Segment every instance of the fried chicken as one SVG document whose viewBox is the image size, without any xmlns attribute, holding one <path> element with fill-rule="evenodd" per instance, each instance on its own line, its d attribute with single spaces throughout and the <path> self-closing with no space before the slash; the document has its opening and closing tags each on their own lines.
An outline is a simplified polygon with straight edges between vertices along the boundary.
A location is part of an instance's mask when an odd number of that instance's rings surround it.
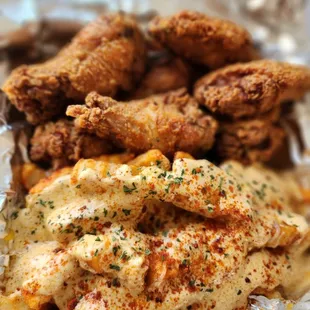
<svg viewBox="0 0 310 310">
<path fill-rule="evenodd" d="M 184 87 L 188 88 L 190 83 L 191 77 L 191 69 L 189 65 L 180 58 L 173 57 L 164 55 L 165 56 L 161 57 L 153 62 L 149 70 L 144 77 L 139 87 L 133 94 L 131 98 L 136 99 L 144 98 L 154 94 L 157 94 L 166 92 Z"/>
<path fill-rule="evenodd" d="M 76 118 L 75 123 L 76 127 L 84 129 L 91 133 L 95 133 L 98 137 L 110 139 L 122 147 L 130 150 L 134 152 L 139 153 L 155 148 L 170 156 L 180 150 L 188 152 L 194 155 L 200 155 L 212 147 L 217 127 L 217 122 L 210 116 L 204 114 L 198 107 L 198 103 L 192 98 L 188 94 L 185 88 L 159 95 L 149 97 L 144 99 L 125 102 L 118 102 L 108 97 L 103 97 L 94 92 L 89 94 L 86 99 L 86 106 L 80 105 L 69 106 L 66 114 Z"/>
<path fill-rule="evenodd" d="M 38 162 L 43 162 L 52 163 L 52 168 L 57 169 L 72 164 L 83 158 L 88 158 L 111 152 L 112 146 L 110 142 L 90 134 L 81 132 L 75 128 L 73 122 L 65 119 L 62 119 L 56 122 L 49 122 L 43 125 L 37 126 L 31 141 L 30 156 L 33 161 Z"/>
<path fill-rule="evenodd" d="M 243 28 L 229 21 L 216 18 L 212 18 L 198 12 L 188 11 L 183 11 L 169 17 L 155 17 L 150 23 L 148 27 L 149 33 L 156 39 L 175 53 L 195 63 L 202 64 L 207 66 L 212 69 L 221 67 L 227 64 L 240 61 L 242 62 L 257 59 L 258 55 L 254 48 L 250 34 Z"/>
<path fill-rule="evenodd" d="M 70 44 L 60 51 L 58 55 L 45 63 L 27 66 L 21 66 L 13 71 L 2 88 L 12 103 L 21 111 L 25 113 L 28 121 L 33 124 L 41 123 L 64 111 L 67 105 L 76 101 L 83 101 L 89 92 L 94 91 L 104 95 L 114 96 L 118 90 L 131 90 L 136 83 L 141 77 L 144 71 L 145 61 L 145 42 L 136 22 L 128 16 L 117 14 L 112 14 L 101 16 L 81 30 L 74 38 Z"/>
<path fill-rule="evenodd" d="M 251 164 L 257 162 L 264 162 L 269 161 L 279 148 L 284 141 L 285 134 L 283 129 L 277 125 L 280 109 L 278 108 L 259 118 L 247 120 L 230 122 L 224 122 L 220 123 L 220 129 L 216 141 L 216 145 L 215 147 L 218 157 L 222 159 L 234 159 L 246 164 Z"/>
<path fill-rule="evenodd" d="M 268 60 L 252 61 L 245 64 L 235 64 L 218 70 L 206 75 L 196 82 L 194 90 L 194 95 L 200 104 L 204 105 L 213 112 L 220 115 L 225 115 L 235 119 L 245 117 L 256 116 L 266 112 L 279 105 L 282 101 L 289 100 L 297 100 L 301 98 L 306 91 L 310 89 L 310 69 L 302 66 L 295 65 Z"/>
</svg>

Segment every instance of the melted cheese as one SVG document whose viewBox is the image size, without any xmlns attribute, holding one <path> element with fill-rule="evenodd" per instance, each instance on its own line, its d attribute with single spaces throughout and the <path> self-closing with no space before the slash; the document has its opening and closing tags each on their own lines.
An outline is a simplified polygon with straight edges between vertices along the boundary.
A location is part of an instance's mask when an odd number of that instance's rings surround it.
<svg viewBox="0 0 310 310">
<path fill-rule="evenodd" d="M 44 303 L 54 301 L 61 309 L 182 309 L 192 305 L 199 309 L 231 309 L 244 306 L 248 295 L 258 287 L 269 291 L 280 285 L 290 288 L 300 262 L 306 259 L 303 253 L 309 244 L 309 228 L 304 218 L 294 213 L 291 204 L 299 199 L 298 194 L 285 189 L 285 183 L 275 174 L 261 167 L 246 168 L 234 162 L 224 164 L 220 169 L 206 160 L 177 159 L 169 172 L 159 166 L 143 167 L 108 163 L 92 160 L 80 160 L 73 169 L 69 169 L 44 180 L 32 189 L 27 199 L 27 206 L 12 223 L 15 238 L 10 267 L 5 276 L 6 280 L 5 302 L 25 305 L 31 309 L 39 309 Z M 303 283 L 303 288 L 308 287 L 309 283 Z"/>
</svg>

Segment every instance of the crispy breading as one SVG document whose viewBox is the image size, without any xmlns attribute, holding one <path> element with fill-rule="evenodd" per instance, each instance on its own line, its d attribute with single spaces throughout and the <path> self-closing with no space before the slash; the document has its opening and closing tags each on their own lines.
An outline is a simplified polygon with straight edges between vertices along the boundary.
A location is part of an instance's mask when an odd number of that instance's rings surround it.
<svg viewBox="0 0 310 310">
<path fill-rule="evenodd" d="M 175 162 L 175 160 L 183 158 L 194 159 L 194 157 L 188 153 L 180 151 L 178 153 L 177 151 L 174 155 L 173 161 L 174 160 Z"/>
<path fill-rule="evenodd" d="M 35 124 L 48 120 L 64 111 L 66 105 L 75 101 L 82 101 L 89 92 L 96 91 L 104 95 L 114 96 L 119 89 L 130 90 L 140 78 L 144 72 L 145 60 L 145 45 L 143 37 L 136 22 L 128 16 L 117 14 L 112 14 L 101 16 L 81 30 L 74 38 L 71 43 L 59 52 L 57 56 L 42 64 L 22 66 L 14 70 L 2 88 L 12 103 L 21 111 L 25 113 L 29 122 Z"/>
<path fill-rule="evenodd" d="M 150 166 L 156 165 L 159 167 L 165 170 L 170 170 L 171 166 L 169 159 L 164 156 L 161 151 L 157 150 L 158 149 L 154 149 L 146 152 L 127 162 L 128 165 L 139 166 L 137 167 Z"/>
<path fill-rule="evenodd" d="M 234 159 L 246 164 L 250 164 L 256 162 L 265 162 L 271 159 L 272 157 L 282 144 L 284 141 L 285 133 L 283 129 L 276 124 L 279 118 L 280 109 L 276 108 L 262 117 L 248 120 L 229 122 L 220 122 L 219 131 L 216 141 L 215 149 L 218 156 L 222 159 Z"/>
<path fill-rule="evenodd" d="M 183 11 L 169 17 L 155 17 L 150 23 L 148 29 L 149 33 L 156 39 L 175 53 L 195 63 L 203 64 L 211 68 L 218 68 L 230 63 L 241 61 L 248 61 L 259 58 L 253 46 L 253 43 L 250 34 L 244 28 L 229 21 L 211 17 L 198 12 L 190 11 Z"/>
<path fill-rule="evenodd" d="M 141 83 L 136 91 L 132 95 L 131 99 L 138 99 L 147 97 L 151 95 L 156 94 L 162 93 L 184 87 L 188 88 L 190 83 L 191 77 L 191 69 L 189 65 L 184 61 L 180 58 L 166 56 L 162 56 L 156 61 L 154 61 L 149 70 L 144 77 Z"/>
<path fill-rule="evenodd" d="M 47 176 L 47 171 L 46 171 L 42 169 L 38 166 L 32 163 L 26 163 L 22 165 L 21 174 L 21 182 L 25 189 L 29 191 L 32 187 L 38 183 L 39 181 Z"/>
<path fill-rule="evenodd" d="M 51 163 L 53 168 L 56 169 L 75 163 L 81 158 L 88 158 L 105 154 L 110 153 L 113 147 L 111 143 L 105 140 L 84 132 L 81 132 L 75 128 L 73 122 L 65 119 L 62 119 L 56 122 L 49 122 L 43 125 L 40 125 L 36 127 L 33 137 L 31 139 L 30 157 L 34 161 Z"/>
<path fill-rule="evenodd" d="M 177 151 L 184 151 L 194 155 L 200 154 L 210 149 L 213 144 L 215 133 L 217 129 L 217 122 L 210 116 L 205 114 L 198 108 L 198 104 L 193 98 L 189 96 L 185 89 L 179 89 L 179 90 L 139 100 L 135 100 L 127 102 L 118 102 L 108 97 L 103 97 L 94 92 L 88 95 L 86 99 L 86 106 L 79 105 L 69 106 L 66 114 L 76 118 L 75 123 L 76 127 L 84 129 L 91 133 L 95 133 L 98 137 L 110 139 L 118 145 L 134 152 L 139 153 L 155 148 L 160 150 L 165 155 L 171 156 Z"/>
<path fill-rule="evenodd" d="M 126 163 L 134 159 L 135 155 L 131 153 L 128 153 L 124 152 L 126 153 L 110 154 L 106 154 L 91 158 L 97 161 L 101 161 L 109 163 L 122 164 Z"/>
<path fill-rule="evenodd" d="M 266 112 L 279 105 L 282 101 L 289 100 L 297 100 L 301 98 L 306 91 L 310 89 L 310 69 L 306 67 L 279 62 L 271 60 L 260 60 L 242 64 L 236 64 L 217 70 L 206 75 L 197 81 L 194 90 L 194 95 L 200 104 L 204 105 L 213 112 L 221 115 L 225 115 L 235 119 L 248 116 L 256 116 Z"/>
</svg>

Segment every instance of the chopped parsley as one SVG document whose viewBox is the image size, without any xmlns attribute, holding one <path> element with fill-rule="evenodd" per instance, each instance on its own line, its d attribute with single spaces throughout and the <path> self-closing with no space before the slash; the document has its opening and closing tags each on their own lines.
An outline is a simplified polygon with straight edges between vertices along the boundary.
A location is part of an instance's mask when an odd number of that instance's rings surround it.
<svg viewBox="0 0 310 310">
<path fill-rule="evenodd" d="M 130 260 L 131 257 L 128 255 L 126 251 L 124 251 L 121 256 L 120 259 L 126 260 L 126 261 Z"/>
<path fill-rule="evenodd" d="M 168 193 L 171 185 L 171 184 L 172 183 L 168 184 L 166 188 L 165 187 L 165 192 Z"/>
<path fill-rule="evenodd" d="M 131 210 L 127 209 L 122 209 L 122 212 L 127 216 L 129 216 L 131 212 Z"/>
<path fill-rule="evenodd" d="M 12 219 L 16 219 L 18 216 L 18 211 L 16 211 L 12 213 L 11 216 Z"/>
<path fill-rule="evenodd" d="M 158 176 L 158 178 L 165 178 L 167 174 L 166 170 L 164 173 L 160 173 Z"/>
<path fill-rule="evenodd" d="M 129 186 L 123 185 L 123 191 L 126 193 L 131 193 L 135 190 L 137 189 L 135 183 L 132 183 L 133 187 L 131 188 L 127 187 Z"/>
<path fill-rule="evenodd" d="M 181 177 L 176 177 L 175 179 L 174 177 L 174 182 L 175 184 L 179 184 L 183 182 L 183 178 Z"/>
<path fill-rule="evenodd" d="M 45 201 L 41 199 L 40 198 L 39 203 L 41 206 L 46 207 L 48 206 L 50 209 L 54 209 L 55 205 L 54 207 L 54 202 L 52 201 Z"/>
<path fill-rule="evenodd" d="M 112 249 L 114 256 L 116 256 L 118 251 L 120 248 L 120 246 L 114 246 Z"/>
<path fill-rule="evenodd" d="M 224 181 L 223 177 L 220 178 L 219 188 L 220 192 L 222 189 L 223 181 Z"/>
<path fill-rule="evenodd" d="M 162 234 L 164 237 L 167 237 L 168 233 L 168 231 L 163 231 Z"/>
<path fill-rule="evenodd" d="M 121 270 L 120 266 L 113 264 L 111 264 L 110 263 L 109 268 L 114 270 L 119 271 Z"/>
</svg>

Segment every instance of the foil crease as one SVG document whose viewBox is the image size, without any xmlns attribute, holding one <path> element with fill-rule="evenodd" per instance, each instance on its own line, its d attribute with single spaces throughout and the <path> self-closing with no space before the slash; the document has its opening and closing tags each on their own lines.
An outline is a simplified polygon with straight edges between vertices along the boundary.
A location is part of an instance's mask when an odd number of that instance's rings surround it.
<svg viewBox="0 0 310 310">
<path fill-rule="evenodd" d="M 124 11 L 134 14 L 143 26 L 157 13 L 163 15 L 168 15 L 183 9 L 191 9 L 213 15 L 230 19 L 244 25 L 250 32 L 265 57 L 295 63 L 310 64 L 310 40 L 305 40 L 310 35 L 310 24 L 307 25 L 306 11 L 310 14 L 310 1 L 300 0 L 235 0 L 229 1 L 195 0 L 169 0 L 117 0 L 113 1 L 105 0 L 98 1 L 94 0 L 60 0 L 50 1 L 20 0 L 16 1 L 2 0 L 0 11 L 0 85 L 2 85 L 10 70 L 18 64 L 10 56 L 11 52 L 17 50 L 17 55 L 26 55 L 27 62 L 35 62 L 43 60 L 55 55 L 61 46 L 66 42 L 86 23 L 92 20 L 100 13 L 111 11 Z M 29 161 L 27 154 L 27 148 L 29 136 L 29 126 L 24 122 L 9 116 L 10 106 L 3 93 L 0 93 L 0 176 L 0 244 L 0 289 L 2 285 L 1 276 L 9 263 L 9 250 L 12 239 L 10 235 L 10 218 L 24 203 L 24 193 L 21 185 L 20 174 L 22 163 Z M 310 93 L 303 101 L 296 104 L 293 111 L 283 123 L 288 135 L 290 158 L 294 165 L 293 174 L 303 187 L 310 189 Z M 295 304 L 277 299 L 269 299 L 263 296 L 250 296 L 249 310 L 303 310 L 310 309 L 310 293 L 308 293 Z M 299 136 L 291 125 L 292 121 L 298 124 Z"/>
</svg>

